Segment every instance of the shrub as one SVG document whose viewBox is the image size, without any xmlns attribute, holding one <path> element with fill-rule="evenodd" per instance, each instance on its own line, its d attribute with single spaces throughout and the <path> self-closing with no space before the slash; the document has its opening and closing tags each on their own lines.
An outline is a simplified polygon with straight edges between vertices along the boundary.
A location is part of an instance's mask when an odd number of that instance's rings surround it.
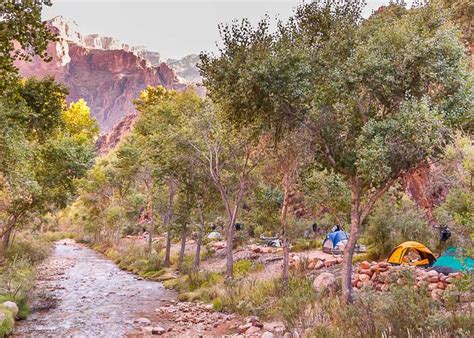
<svg viewBox="0 0 474 338">
<path fill-rule="evenodd" d="M 314 249 L 318 249 L 322 247 L 322 240 L 320 239 L 299 239 L 295 241 L 296 242 L 292 245 L 291 250 L 293 252 L 297 252 L 309 250 Z"/>
<path fill-rule="evenodd" d="M 71 232 L 47 231 L 48 232 L 41 233 L 39 237 L 44 241 L 52 243 L 65 238 L 76 239 L 77 235 Z"/>
<path fill-rule="evenodd" d="M 48 257 L 51 251 L 51 244 L 43 239 L 28 234 L 20 233 L 12 244 L 8 248 L 5 255 L 8 260 L 14 260 L 20 258 L 23 260 L 27 260 L 30 264 L 36 264 L 42 261 Z"/>
<path fill-rule="evenodd" d="M 380 201 L 370 217 L 368 219 L 368 226 L 363 235 L 362 241 L 368 244 L 368 256 L 371 260 L 375 260 L 387 257 L 393 248 L 402 242 L 409 240 L 419 241 L 432 248 L 435 241 L 435 235 L 431 227 L 425 219 L 423 214 L 419 211 L 412 201 L 407 198 L 402 198 L 399 202 L 392 200 L 393 198 L 387 197 Z"/>
<path fill-rule="evenodd" d="M 34 284 L 35 276 L 35 269 L 28 260 L 15 258 L 11 261 L 8 261 L 4 267 L 0 269 L 0 303 L 9 300 L 15 302 L 19 308 L 18 318 L 26 318 L 30 312 L 28 301 L 29 293 Z"/>
<path fill-rule="evenodd" d="M 264 267 L 262 263 L 249 260 L 245 259 L 242 259 L 235 262 L 234 261 L 233 269 L 233 273 L 235 278 L 238 278 L 247 276 L 250 272 L 262 270 Z"/>
<path fill-rule="evenodd" d="M 444 310 L 439 302 L 434 301 L 423 293 L 419 293 L 411 286 L 395 286 L 388 292 L 378 292 L 371 290 L 366 290 L 356 293 L 353 304 L 345 304 L 336 297 L 324 297 L 319 300 L 320 307 L 325 310 L 319 316 L 320 324 L 314 327 L 311 332 L 311 336 L 342 337 L 347 336 L 347 332 L 351 332 L 351 335 L 362 337 L 369 336 L 373 337 L 386 336 L 396 337 L 401 336 L 471 336 L 474 329 L 472 314 L 464 312 L 456 316 L 452 316 Z"/>
<path fill-rule="evenodd" d="M 288 286 L 276 303 L 276 311 L 283 321 L 286 327 L 297 329 L 303 332 L 308 328 L 314 325 L 316 322 L 314 315 L 313 305 L 317 298 L 317 296 L 313 289 L 311 280 L 299 277 L 290 279 Z"/>
<path fill-rule="evenodd" d="M 9 310 L 2 308 L 0 308 L 0 337 L 2 337 L 6 336 L 12 332 L 13 331 L 14 323 L 14 319 L 12 314 Z"/>
<path fill-rule="evenodd" d="M 225 289 L 225 293 L 222 299 L 222 303 L 224 310 L 238 313 L 244 316 L 254 315 L 264 318 L 269 318 L 272 310 L 276 302 L 277 291 L 280 287 L 281 281 L 277 280 L 258 281 L 253 280 L 249 281 L 232 281 L 227 283 Z"/>
<path fill-rule="evenodd" d="M 287 289 L 283 291 L 281 279 L 277 279 L 262 281 L 240 281 L 229 282 L 226 286 L 224 295 L 220 301 L 223 309 L 231 312 L 235 312 L 244 316 L 255 315 L 265 319 L 276 318 L 284 321 L 288 328 L 306 328 L 314 321 L 309 321 L 307 310 L 315 300 L 317 295 L 313 290 L 311 281 L 303 277 L 291 276 Z"/>
<path fill-rule="evenodd" d="M 135 273 L 145 278 L 156 280 L 163 274 L 163 262 L 161 256 L 154 251 L 150 252 L 148 251 L 146 246 L 140 245 L 128 245 L 130 246 L 113 247 L 99 248 L 95 247 L 95 249 L 102 252 L 111 259 L 121 268 Z"/>
<path fill-rule="evenodd" d="M 213 309 L 215 311 L 221 311 L 223 310 L 223 306 L 222 299 L 219 297 L 218 297 L 214 299 L 212 303 Z"/>
</svg>

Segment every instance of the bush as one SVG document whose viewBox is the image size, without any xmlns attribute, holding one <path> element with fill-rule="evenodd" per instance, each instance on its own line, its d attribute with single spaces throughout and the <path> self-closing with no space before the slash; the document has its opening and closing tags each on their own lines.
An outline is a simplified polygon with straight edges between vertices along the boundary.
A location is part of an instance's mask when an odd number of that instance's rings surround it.
<svg viewBox="0 0 474 338">
<path fill-rule="evenodd" d="M 48 257 L 51 251 L 51 243 L 48 242 L 38 237 L 33 236 L 28 234 L 20 233 L 12 244 L 8 248 L 5 255 L 6 259 L 12 261 L 19 258 L 23 260 L 27 260 L 31 264 L 37 264 L 42 261 Z"/>
<path fill-rule="evenodd" d="M 57 232 L 49 231 L 40 234 L 39 238 L 44 241 L 52 243 L 66 238 L 75 239 L 77 238 L 77 235 L 73 233 L 69 232 Z"/>
<path fill-rule="evenodd" d="M 116 247 L 109 247 L 105 248 L 97 247 L 93 247 L 98 251 L 102 252 L 111 259 L 122 269 L 138 274 L 142 277 L 153 280 L 157 280 L 163 273 L 163 261 L 160 255 L 155 251 L 149 252 L 146 246 L 140 245 L 128 245 L 130 246 Z"/>
<path fill-rule="evenodd" d="M 2 337 L 6 336 L 12 332 L 13 331 L 14 323 L 14 319 L 12 313 L 8 310 L 0 307 L 0 337 Z"/>
<path fill-rule="evenodd" d="M 215 272 L 204 272 L 194 271 L 187 274 L 183 275 L 177 279 L 172 279 L 164 282 L 165 287 L 174 289 L 179 293 L 178 297 L 180 301 L 194 301 L 199 300 L 205 302 L 210 302 L 222 295 L 222 288 L 221 286 L 224 280 L 222 274 Z"/>
<path fill-rule="evenodd" d="M 268 280 L 264 281 L 248 281 L 232 282 L 226 285 L 226 290 L 225 294 L 221 299 L 222 308 L 227 311 L 239 313 L 244 316 L 254 315 L 265 319 L 276 318 L 284 321 L 288 328 L 306 328 L 309 324 L 306 314 L 306 310 L 315 300 L 317 295 L 313 290 L 311 281 L 303 277 L 291 276 L 287 289 L 283 291 L 281 279 Z"/>
<path fill-rule="evenodd" d="M 18 318 L 27 318 L 30 312 L 28 301 L 29 293 L 34 284 L 35 276 L 35 269 L 28 260 L 16 258 L 10 261 L 7 261 L 7 265 L 0 269 L 0 303 L 7 301 L 13 301 L 18 305 L 19 309 Z"/>
<path fill-rule="evenodd" d="M 262 263 L 256 262 L 250 260 L 244 259 L 242 259 L 235 262 L 234 261 L 233 269 L 233 273 L 235 278 L 239 278 L 247 276 L 250 272 L 262 270 L 264 267 Z"/>
<path fill-rule="evenodd" d="M 412 202 L 407 197 L 397 202 L 394 198 L 387 197 L 380 201 L 372 214 L 368 219 L 368 226 L 366 230 L 363 234 L 362 241 L 368 245 L 368 257 L 371 260 L 377 260 L 381 258 L 386 258 L 394 247 L 403 242 L 409 240 L 421 242 L 431 248 L 435 242 L 435 235 L 430 225 L 428 224 L 423 215 Z"/>
<path fill-rule="evenodd" d="M 309 250 L 314 249 L 320 249 L 322 246 L 322 240 L 320 239 L 299 239 L 295 241 L 296 242 L 292 245 L 291 250 L 293 252 L 297 252 Z"/>
<path fill-rule="evenodd" d="M 351 335 L 362 337 L 369 336 L 373 337 L 388 336 L 394 337 L 405 336 L 471 336 L 474 328 L 471 314 L 465 313 L 456 317 L 451 316 L 442 308 L 440 303 L 434 301 L 423 293 L 419 293 L 411 286 L 395 286 L 388 292 L 379 292 L 367 290 L 356 293 L 353 304 L 346 304 L 337 298 L 331 297 L 320 298 L 319 305 L 324 311 L 320 312 L 320 324 L 312 329 L 311 335 L 331 337 L 346 337 L 348 331 Z M 467 319 L 471 315 L 471 320 Z"/>
</svg>

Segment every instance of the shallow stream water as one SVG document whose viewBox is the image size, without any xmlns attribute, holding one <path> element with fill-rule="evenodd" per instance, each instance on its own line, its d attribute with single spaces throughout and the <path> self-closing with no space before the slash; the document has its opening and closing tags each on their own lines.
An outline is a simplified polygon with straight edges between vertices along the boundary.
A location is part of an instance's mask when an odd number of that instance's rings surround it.
<svg viewBox="0 0 474 338">
<path fill-rule="evenodd" d="M 39 267 L 39 277 L 35 287 L 34 294 L 33 312 L 26 320 L 18 321 L 14 333 L 14 337 L 59 337 L 63 336 L 88 337 L 118 337 L 130 334 L 136 326 L 134 320 L 152 312 L 167 301 L 175 299 L 175 293 L 164 288 L 161 283 L 143 280 L 130 273 L 120 270 L 114 263 L 92 250 L 76 244 L 65 245 L 59 244 L 55 246 L 53 255 Z"/>
</svg>

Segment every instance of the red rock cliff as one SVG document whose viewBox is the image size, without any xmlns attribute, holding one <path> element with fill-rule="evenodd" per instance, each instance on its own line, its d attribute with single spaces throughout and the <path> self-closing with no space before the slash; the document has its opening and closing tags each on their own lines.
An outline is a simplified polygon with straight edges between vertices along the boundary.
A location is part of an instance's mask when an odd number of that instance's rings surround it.
<svg viewBox="0 0 474 338">
<path fill-rule="evenodd" d="M 162 85 L 168 88 L 177 89 L 187 86 L 179 80 L 174 72 L 167 64 L 163 63 L 155 67 L 142 57 L 143 53 L 140 49 L 123 44 L 114 39 L 95 35 L 83 36 L 79 33 L 75 24 L 66 21 L 60 17 L 56 17 L 48 22 L 50 29 L 56 32 L 61 40 L 49 44 L 48 51 L 53 61 L 46 63 L 36 57 L 31 63 L 18 62 L 17 65 L 22 75 L 26 77 L 34 76 L 38 77 L 53 76 L 56 80 L 65 84 L 69 89 L 68 102 L 84 98 L 91 108 L 92 115 L 97 119 L 103 133 L 107 133 L 126 116 L 135 113 L 133 101 L 143 89 L 150 85 L 153 86 Z"/>
</svg>

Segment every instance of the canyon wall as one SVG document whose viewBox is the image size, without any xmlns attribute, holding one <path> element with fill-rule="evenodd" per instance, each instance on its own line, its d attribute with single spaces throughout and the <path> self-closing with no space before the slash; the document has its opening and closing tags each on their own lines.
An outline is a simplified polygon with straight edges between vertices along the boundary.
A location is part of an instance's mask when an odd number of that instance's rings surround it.
<svg viewBox="0 0 474 338">
<path fill-rule="evenodd" d="M 167 88 L 180 90 L 186 87 L 187 82 L 179 78 L 169 65 L 160 61 L 160 55 L 155 52 L 148 51 L 142 47 L 134 47 L 121 43 L 117 40 L 109 37 L 102 37 L 96 34 L 84 36 L 79 31 L 76 24 L 65 20 L 61 17 L 56 17 L 46 22 L 51 30 L 57 33 L 59 40 L 48 45 L 48 53 L 52 60 L 47 63 L 36 57 L 31 63 L 20 62 L 16 64 L 22 76 L 29 77 L 39 77 L 52 76 L 59 82 L 64 83 L 69 89 L 68 102 L 84 98 L 90 107 L 93 116 L 98 122 L 103 133 L 107 133 L 126 116 L 135 113 L 133 100 L 138 97 L 140 92 L 148 86 L 162 85 Z"/>
</svg>

